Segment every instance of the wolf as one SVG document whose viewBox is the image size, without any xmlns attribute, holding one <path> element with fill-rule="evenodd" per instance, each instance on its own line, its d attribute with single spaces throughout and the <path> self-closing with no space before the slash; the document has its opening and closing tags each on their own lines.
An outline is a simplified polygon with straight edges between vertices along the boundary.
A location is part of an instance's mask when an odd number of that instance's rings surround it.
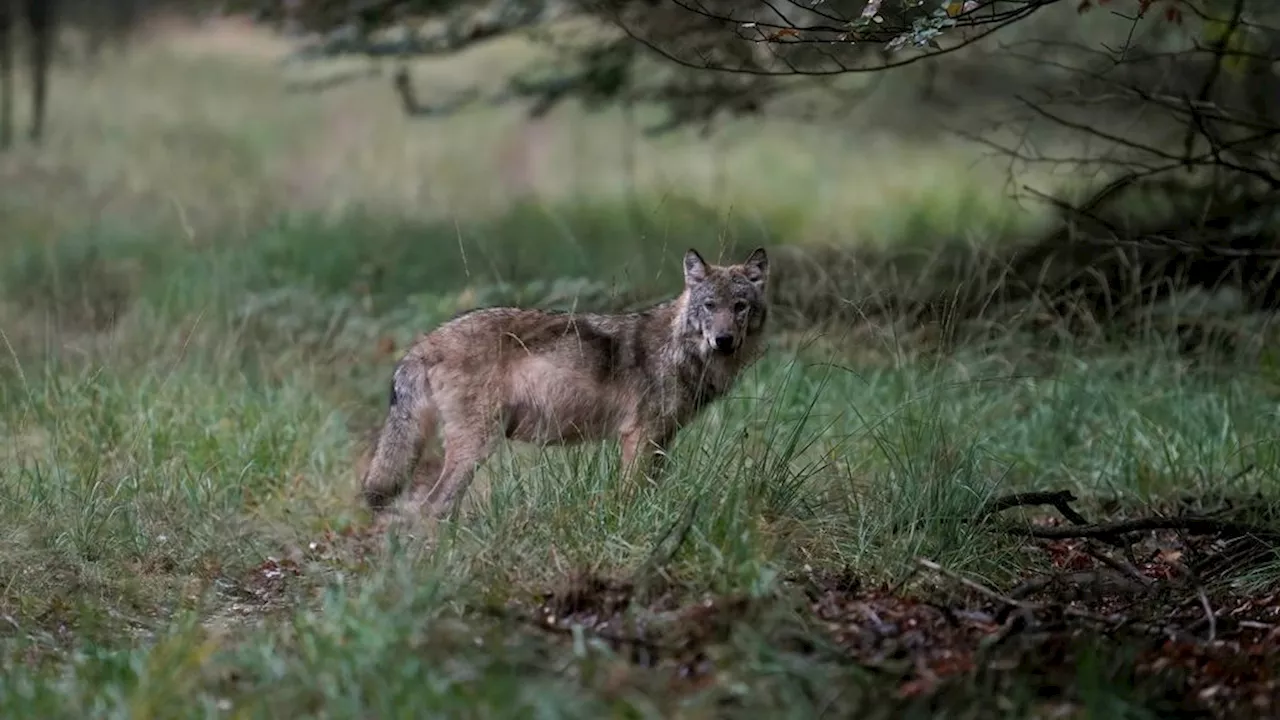
<svg viewBox="0 0 1280 720">
<path fill-rule="evenodd" d="M 663 474 L 667 449 L 679 429 L 725 393 L 762 352 L 769 309 L 765 296 L 770 268 L 765 248 L 757 248 L 741 264 L 709 265 L 695 249 L 686 250 L 683 260 L 683 289 L 679 296 L 643 310 L 624 314 L 591 314 L 502 307 L 468 310 L 419 338 L 395 365 L 390 390 L 389 407 L 361 481 L 364 500 L 375 513 L 385 509 L 404 489 L 421 461 L 428 439 L 437 432 L 443 441 L 443 457 L 434 486 L 426 493 L 424 507 L 429 515 L 448 514 L 501 438 L 546 446 L 618 439 L 624 476 L 657 482 Z"/>
</svg>

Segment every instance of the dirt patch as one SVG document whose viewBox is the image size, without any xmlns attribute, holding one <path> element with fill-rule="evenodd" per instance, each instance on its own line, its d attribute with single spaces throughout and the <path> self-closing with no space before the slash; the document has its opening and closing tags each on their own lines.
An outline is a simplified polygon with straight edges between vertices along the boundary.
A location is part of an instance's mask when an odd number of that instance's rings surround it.
<svg viewBox="0 0 1280 720">
<path fill-rule="evenodd" d="M 886 587 L 856 588 L 840 577 L 811 578 L 790 587 L 803 590 L 806 601 L 797 605 L 782 597 L 766 600 L 728 597 L 678 601 L 669 593 L 642 607 L 633 602 L 632 586 L 602 577 L 580 577 L 526 610 L 524 621 L 569 643 L 578 635 L 604 641 L 632 665 L 667 672 L 669 688 L 690 693 L 714 683 L 719 674 L 733 670 L 719 666 L 720 649 L 740 626 L 776 634 L 774 640 L 790 652 L 815 655 L 819 661 L 859 664 L 885 681 L 895 702 L 944 702 L 948 695 L 980 687 L 1001 691 L 1015 681 L 1032 682 L 1051 705 L 1068 711 L 1081 709 L 1073 686 L 1085 650 L 1093 643 L 1105 652 L 1130 653 L 1134 661 L 1119 670 L 1133 675 L 1133 681 L 1158 688 L 1166 706 L 1213 717 L 1270 717 L 1280 710 L 1280 625 L 1275 596 L 1236 597 L 1230 604 L 1219 598 L 1220 615 L 1215 633 L 1205 637 L 1200 609 L 1175 600 L 1154 601 L 1128 615 L 1108 614 L 1105 605 L 1065 604 L 1037 614 L 1010 613 L 1002 603 L 971 596 L 963 598 L 901 592 Z M 799 612 L 812 635 L 771 627 L 761 618 L 785 616 Z"/>
<path fill-rule="evenodd" d="M 500 606 L 474 606 L 464 611 L 584 652 L 600 644 L 612 649 L 609 679 L 602 688 L 690 695 L 739 683 L 753 647 L 820 668 L 856 668 L 860 677 L 873 677 L 874 690 L 859 688 L 857 698 L 883 698 L 882 708 L 981 708 L 1031 693 L 1038 716 L 1070 717 L 1086 710 L 1090 681 L 1135 690 L 1130 699 L 1159 714 L 1207 717 L 1275 717 L 1280 711 L 1280 592 L 1244 585 L 1237 579 L 1278 557 L 1275 533 L 1223 512 L 1133 517 L 1090 524 L 1073 506 L 1070 492 L 1023 493 L 995 499 L 975 521 L 1019 539 L 1032 557 L 1026 576 L 997 588 L 921 558 L 916 572 L 893 585 L 869 583 L 853 571 L 803 571 L 784 579 L 773 592 L 760 597 L 698 593 L 654 572 L 627 577 L 582 571 L 549 588 L 510 598 Z M 283 602 L 298 565 L 293 561 L 268 560 L 240 584 L 259 614 Z M 327 535 L 303 556 L 371 557 L 383 537 L 373 528 Z M 1012 509 L 1054 507 L 1056 512 L 1033 509 L 1021 525 L 1004 518 Z"/>
<path fill-rule="evenodd" d="M 1221 527 L 1181 518 L 1184 527 L 1143 531 L 1124 536 L 1095 532 L 1100 527 L 1152 524 L 1146 517 L 1090 526 L 1068 507 L 1069 493 L 1042 493 L 1030 499 L 1059 500 L 1081 524 L 1066 523 L 1041 512 L 1028 526 L 1046 532 L 1077 532 L 1091 537 L 1028 538 L 1028 551 L 1041 557 L 1042 574 L 1028 575 L 1008 589 L 992 588 L 923 559 L 918 573 L 896 586 L 867 586 L 853 573 L 804 573 L 788 579 L 774 595 L 766 598 L 691 596 L 674 587 L 637 589 L 633 582 L 586 573 L 504 610 L 528 626 L 571 642 L 602 641 L 634 666 L 666 673 L 672 690 L 692 693 L 735 671 L 721 662 L 740 630 L 766 636 L 770 646 L 820 662 L 860 666 L 882 680 L 891 701 L 942 706 L 957 692 L 970 699 L 1030 690 L 1044 698 L 1049 714 L 1083 710 L 1082 667 L 1093 662 L 1110 681 L 1140 688 L 1151 709 L 1217 717 L 1271 717 L 1280 712 L 1280 593 L 1254 593 L 1225 579 L 1248 565 L 1275 560 L 1276 548 L 1263 536 L 1244 541 L 1225 520 Z M 998 514 L 1016 505 L 1007 503 L 989 510 Z M 1157 518 L 1169 526 L 1180 518 Z"/>
<path fill-rule="evenodd" d="M 263 618 L 291 607 L 290 592 L 301 578 L 302 572 L 298 562 L 291 558 L 267 557 L 258 565 L 237 578 L 220 583 L 220 594 L 224 601 L 217 611 L 204 621 L 205 628 L 217 634 L 229 634 L 238 629 L 255 625 Z"/>
</svg>

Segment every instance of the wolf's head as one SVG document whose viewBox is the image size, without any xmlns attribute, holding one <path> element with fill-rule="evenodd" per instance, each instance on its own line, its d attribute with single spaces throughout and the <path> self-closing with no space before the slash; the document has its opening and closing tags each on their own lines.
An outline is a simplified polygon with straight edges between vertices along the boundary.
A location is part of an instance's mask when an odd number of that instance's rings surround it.
<svg viewBox="0 0 1280 720">
<path fill-rule="evenodd" d="M 705 357 L 714 354 L 731 355 L 739 350 L 747 340 L 756 337 L 763 329 L 767 314 L 765 292 L 768 275 L 768 259 L 764 248 L 756 248 L 742 265 L 708 265 L 696 250 L 689 249 L 683 258 L 686 301 L 683 317 L 683 333 L 697 344 L 700 355 Z"/>
</svg>

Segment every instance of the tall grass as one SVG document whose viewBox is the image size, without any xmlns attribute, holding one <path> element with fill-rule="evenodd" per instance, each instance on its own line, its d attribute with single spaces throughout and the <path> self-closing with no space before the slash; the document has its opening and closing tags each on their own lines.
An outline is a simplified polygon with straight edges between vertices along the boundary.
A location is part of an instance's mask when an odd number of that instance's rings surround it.
<svg viewBox="0 0 1280 720">
<path fill-rule="evenodd" d="M 1261 472 L 1235 481 L 1238 491 L 1271 490 L 1275 478 L 1268 393 L 1245 378 L 1205 377 L 1159 357 L 1083 359 L 1048 378 L 982 371 L 982 362 L 840 372 L 783 348 L 768 356 L 730 397 L 679 437 L 668 481 L 640 493 L 619 485 L 615 453 L 605 446 L 550 450 L 506 448 L 489 462 L 462 515 L 372 555 L 341 533 L 363 523 L 350 473 L 349 407 L 317 384 L 324 374 L 295 354 L 258 358 L 263 379 L 251 379 L 212 332 L 145 364 L 116 364 L 105 358 L 76 367 L 25 368 L 26 384 L 10 379 L 3 385 L 7 456 L 0 479 L 4 550 L 7 686 L 0 696 L 19 715 L 133 715 L 186 698 L 183 708 L 228 704 L 246 711 L 349 715 L 412 712 L 591 714 L 675 709 L 645 693 L 610 699 L 600 663 L 616 662 L 588 646 L 575 651 L 475 612 L 557 588 L 585 571 L 630 580 L 657 577 L 664 592 L 782 599 L 785 579 L 801 567 L 844 568 L 869 581 L 896 582 L 920 555 L 999 584 L 1024 570 L 1024 548 L 969 523 L 979 505 L 997 490 L 1064 487 L 1144 503 L 1199 490 L 1228 491 L 1223 482 L 1247 461 Z M 781 709 L 808 670 L 780 679 L 771 668 L 791 662 L 744 630 L 721 660 L 758 679 L 792 686 L 750 692 L 740 699 L 759 710 Z M 810 670 L 837 674 L 856 691 L 858 674 L 832 666 Z"/>
</svg>

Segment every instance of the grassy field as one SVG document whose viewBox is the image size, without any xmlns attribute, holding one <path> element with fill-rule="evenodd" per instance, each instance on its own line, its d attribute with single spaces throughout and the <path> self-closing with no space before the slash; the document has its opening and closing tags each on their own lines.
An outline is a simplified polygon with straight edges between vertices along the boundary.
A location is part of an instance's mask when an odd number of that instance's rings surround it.
<svg viewBox="0 0 1280 720">
<path fill-rule="evenodd" d="M 636 141 L 629 166 L 623 117 L 564 108 L 535 128 L 514 109 L 483 109 L 429 122 L 402 117 L 384 76 L 317 94 L 288 92 L 281 43 L 229 24 L 195 33 L 171 30 L 96 68 L 63 69 L 56 79 L 50 142 L 0 158 L 0 351 L 0 715 L 7 717 L 705 717 L 738 716 L 1156 717 L 1192 703 L 1245 716 L 1266 712 L 1265 682 L 1276 677 L 1278 557 L 1266 548 L 1223 561 L 1221 548 L 1171 531 L 1143 537 L 1126 556 L 1078 539 L 1032 540 L 978 519 L 985 502 L 1014 490 L 1071 490 L 1089 520 L 1231 507 L 1252 523 L 1280 530 L 1280 458 L 1275 440 L 1280 370 L 1271 359 L 1187 358 L 1156 338 L 1138 348 L 1057 346 L 1043 351 L 1013 333 L 936 354 L 880 328 L 787 323 L 735 393 L 678 438 L 669 480 L 638 493 L 618 484 L 615 447 L 504 448 L 486 467 L 457 519 L 380 535 L 358 500 L 353 466 L 366 434 L 381 418 L 390 368 L 411 337 L 461 308 L 497 303 L 614 308 L 653 299 L 678 287 L 678 257 L 688 245 L 725 260 L 759 242 L 781 250 L 835 242 L 854 247 L 998 236 L 1037 224 L 1002 198 L 1000 169 L 960 146 L 897 143 L 886 130 L 808 129 L 779 121 L 739 122 L 712 143 L 690 136 Z M 1025 580 L 1121 566 L 1140 584 L 1193 576 L 1180 590 L 1053 604 L 1065 590 L 1009 598 Z M 513 39 L 419 65 L 418 82 L 447 91 L 509 73 L 534 52 Z M 1040 617 L 1047 607 L 1074 621 L 1063 629 Z"/>
</svg>

